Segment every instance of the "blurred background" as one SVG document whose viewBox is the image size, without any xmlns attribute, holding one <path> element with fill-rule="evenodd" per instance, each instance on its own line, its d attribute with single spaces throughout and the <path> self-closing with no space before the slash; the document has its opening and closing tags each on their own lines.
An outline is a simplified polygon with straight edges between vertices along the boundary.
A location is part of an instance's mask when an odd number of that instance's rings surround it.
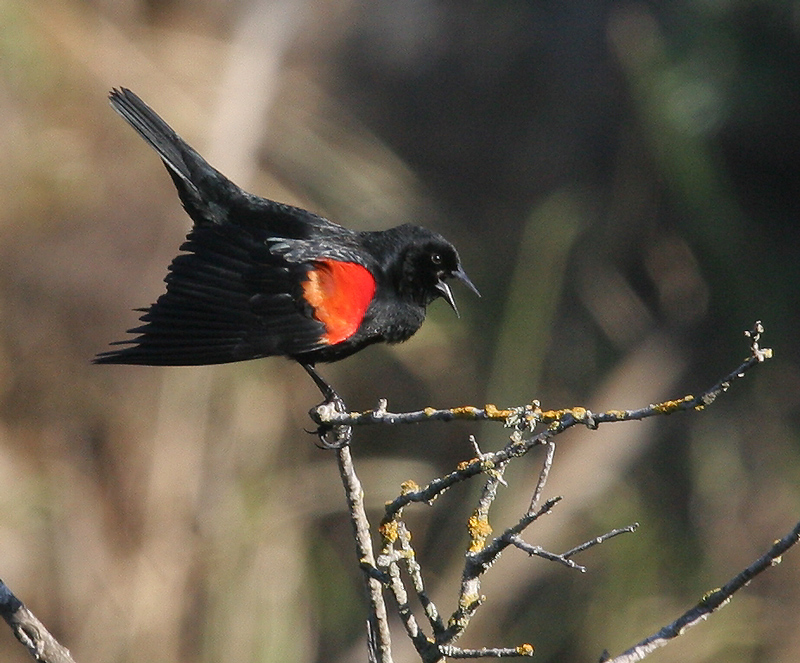
<svg viewBox="0 0 800 663">
<path fill-rule="evenodd" d="M 252 192 L 308 208 L 355 229 L 378 229 L 413 221 L 439 231 L 456 244 L 482 299 L 455 285 L 461 319 L 439 301 L 421 332 L 403 347 L 375 347 L 322 370 L 354 409 L 373 407 L 384 396 L 393 410 L 492 402 L 506 407 L 539 399 L 545 407 L 632 408 L 702 390 L 739 364 L 749 351 L 743 332 L 761 318 L 776 356 L 705 411 L 563 435 L 545 497 L 565 495 L 558 508 L 529 531 L 526 539 L 558 553 L 612 528 L 638 521 L 641 529 L 583 554 L 586 575 L 509 549 L 482 586 L 487 602 L 460 645 L 481 647 L 534 643 L 539 661 L 596 661 L 604 648 L 616 654 L 667 623 L 756 558 L 800 518 L 800 350 L 797 290 L 800 283 L 800 4 L 795 0 L 612 2 L 353 0 L 0 0 L 0 575 L 82 663 L 267 662 L 365 661 L 364 601 L 334 456 L 315 448 L 307 412 L 320 396 L 298 365 L 279 359 L 203 368 L 98 367 L 89 361 L 137 321 L 133 308 L 153 302 L 190 223 L 158 158 L 108 106 L 105 95 L 113 85 L 133 88 L 221 171 Z M 797 661 L 800 657 L 800 554 L 794 550 L 711 620 L 652 657 L 653 661 Z M 506 439 L 498 426 L 436 425 L 398 429 L 358 429 L 352 446 L 374 522 L 406 478 L 424 483 L 470 457 L 469 433 L 490 450 Z M 454 605 L 477 482 L 406 513 L 431 594 L 446 616 Z M 497 532 L 515 521 L 529 501 L 542 456 L 533 454 L 510 469 L 491 521 Z M 13 663 L 31 660 L 9 631 L 0 630 L 0 659 Z M 394 628 L 395 661 L 417 661 L 400 627 Z"/>
</svg>

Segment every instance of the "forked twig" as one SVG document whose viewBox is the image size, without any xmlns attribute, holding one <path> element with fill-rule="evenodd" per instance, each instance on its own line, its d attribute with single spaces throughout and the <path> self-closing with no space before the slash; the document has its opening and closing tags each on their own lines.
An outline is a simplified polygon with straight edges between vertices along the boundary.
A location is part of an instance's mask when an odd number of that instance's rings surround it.
<svg viewBox="0 0 800 663">
<path fill-rule="evenodd" d="M 320 426 L 351 426 L 448 421 L 457 419 L 499 421 L 513 430 L 506 445 L 496 452 L 482 452 L 474 437 L 469 437 L 476 457 L 458 465 L 453 471 L 421 487 L 411 480 L 404 483 L 400 495 L 386 505 L 379 529 L 384 542 L 375 568 L 366 562 L 360 546 L 359 553 L 366 576 L 373 583 L 382 583 L 394 594 L 405 629 L 425 663 L 433 663 L 446 657 L 461 658 L 531 656 L 534 648 L 527 644 L 512 648 L 461 649 L 454 645 L 483 601 L 480 591 L 480 577 L 510 545 L 529 553 L 581 571 L 586 569 L 571 559 L 575 555 L 621 534 L 635 531 L 637 524 L 613 530 L 557 555 L 522 540 L 522 532 L 554 507 L 561 498 L 552 498 L 539 505 L 555 455 L 555 437 L 578 423 L 593 429 L 604 423 L 628 421 L 706 407 L 757 364 L 772 356 L 771 350 L 759 348 L 761 324 L 757 322 L 755 329 L 747 334 L 751 341 L 751 355 L 733 371 L 698 396 L 690 395 L 632 410 L 614 410 L 598 413 L 579 407 L 557 410 L 542 410 L 536 400 L 528 405 L 505 409 L 490 405 L 480 408 L 469 406 L 446 409 L 427 408 L 416 412 L 389 413 L 384 399 L 376 409 L 363 412 L 342 412 L 324 405 L 310 411 L 312 419 Z M 483 473 L 487 479 L 468 525 L 469 541 L 456 609 L 445 626 L 435 605 L 425 593 L 421 570 L 417 562 L 410 535 L 402 518 L 404 508 L 414 503 L 432 504 L 449 487 Z M 501 485 L 505 485 L 503 474 L 508 462 L 527 453 L 539 445 L 547 449 L 528 509 L 518 522 L 493 538 L 488 513 Z M 401 574 L 402 563 L 411 581 L 413 590 L 423 608 L 432 632 L 431 636 L 426 635 L 411 611 L 408 593 Z M 662 636 L 661 632 L 637 646 L 639 651 L 654 649 L 653 642 Z M 715 605 L 715 592 L 701 602 L 703 608 Z M 364 542 L 369 540 L 369 530 L 359 533 Z M 619 658 L 619 663 L 636 660 Z M 540 423 L 545 430 L 535 432 Z"/>
</svg>

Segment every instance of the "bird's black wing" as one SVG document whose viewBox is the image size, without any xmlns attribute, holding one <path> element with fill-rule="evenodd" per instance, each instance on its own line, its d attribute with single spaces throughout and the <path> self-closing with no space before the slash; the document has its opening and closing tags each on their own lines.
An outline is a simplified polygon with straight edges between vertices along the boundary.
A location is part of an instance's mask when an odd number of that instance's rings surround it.
<svg viewBox="0 0 800 663">
<path fill-rule="evenodd" d="M 94 362 L 103 364 L 198 365 L 224 363 L 275 355 L 295 355 L 312 351 L 324 345 L 321 338 L 325 330 L 302 299 L 302 283 L 310 266 L 306 263 L 292 263 L 271 252 L 268 240 L 229 224 L 217 226 L 201 226 L 193 228 L 181 249 L 185 251 L 173 260 L 166 278 L 167 290 L 139 319 L 145 324 L 128 331 L 138 337 L 115 343 L 123 347 L 98 355 Z"/>
</svg>

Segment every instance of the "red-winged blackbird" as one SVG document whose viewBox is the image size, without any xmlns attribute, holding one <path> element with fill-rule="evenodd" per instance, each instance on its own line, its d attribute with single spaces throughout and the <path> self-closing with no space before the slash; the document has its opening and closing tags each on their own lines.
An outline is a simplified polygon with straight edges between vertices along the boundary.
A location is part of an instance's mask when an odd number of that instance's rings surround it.
<svg viewBox="0 0 800 663">
<path fill-rule="evenodd" d="M 406 224 L 383 231 L 354 232 L 305 210 L 246 193 L 211 166 L 134 93 L 124 88 L 110 92 L 110 104 L 159 154 L 177 188 L 181 203 L 194 222 L 180 253 L 169 266 L 166 291 L 141 317 L 142 325 L 128 331 L 137 337 L 113 344 L 125 347 L 97 355 L 96 364 L 188 365 L 218 364 L 278 355 L 294 358 L 307 370 L 329 399 L 335 394 L 312 368 L 318 362 L 338 361 L 376 342 L 398 343 L 409 339 L 423 323 L 428 305 L 440 296 L 457 310 L 447 279 L 458 278 L 477 294 L 477 290 L 462 269 L 456 249 L 440 235 L 418 226 Z"/>
</svg>

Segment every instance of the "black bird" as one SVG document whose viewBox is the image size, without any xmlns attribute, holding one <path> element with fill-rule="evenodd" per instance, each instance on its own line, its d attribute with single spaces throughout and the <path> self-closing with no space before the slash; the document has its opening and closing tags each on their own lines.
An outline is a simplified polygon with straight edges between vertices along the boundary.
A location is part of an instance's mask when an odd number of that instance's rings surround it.
<svg viewBox="0 0 800 663">
<path fill-rule="evenodd" d="M 137 337 L 112 344 L 124 346 L 98 355 L 94 361 L 101 364 L 198 365 L 225 363 L 278 355 L 294 358 L 307 370 L 328 399 L 339 398 L 314 370 L 315 363 L 338 361 L 376 342 L 398 343 L 408 339 L 422 326 L 428 305 L 441 296 L 458 312 L 447 279 L 458 279 L 479 294 L 462 268 L 456 248 L 440 235 L 419 226 L 406 224 L 382 231 L 354 232 L 310 212 L 247 193 L 211 166 L 131 90 L 123 88 L 110 92 L 110 104 L 160 155 L 194 224 L 179 254 L 168 268 L 165 293 L 139 318 L 144 324 L 128 331 Z"/>
</svg>

